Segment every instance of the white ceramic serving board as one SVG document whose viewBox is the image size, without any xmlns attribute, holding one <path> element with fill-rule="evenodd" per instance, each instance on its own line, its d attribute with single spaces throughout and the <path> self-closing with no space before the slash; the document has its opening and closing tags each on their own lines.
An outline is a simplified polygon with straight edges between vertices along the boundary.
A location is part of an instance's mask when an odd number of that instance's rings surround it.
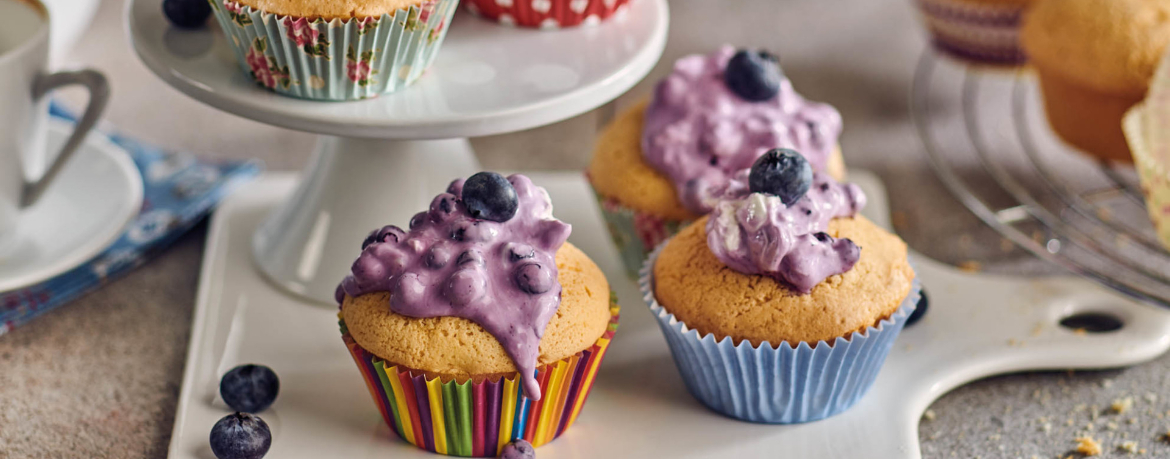
<svg viewBox="0 0 1170 459">
<path fill-rule="evenodd" d="M 623 306 L 621 325 L 581 417 L 561 438 L 537 450 L 540 459 L 648 457 L 697 458 L 851 458 L 864 450 L 868 459 L 920 458 L 916 429 L 920 415 L 933 400 L 958 385 L 990 375 L 1021 370 L 1118 367 L 1143 362 L 1162 354 L 1170 344 L 1170 313 L 1134 302 L 1076 278 L 1021 279 L 981 274 L 967 274 L 915 254 L 915 264 L 931 299 L 929 314 L 901 335 L 871 392 L 849 412 L 823 421 L 787 426 L 749 424 L 723 417 L 704 408 L 686 392 L 659 330 L 632 281 L 626 278 L 601 220 L 591 190 L 578 173 L 532 173 L 532 179 L 550 191 L 558 217 L 574 225 L 571 241 L 589 254 L 606 273 Z M 286 459 L 334 457 L 359 458 L 435 458 L 398 439 L 383 422 L 339 336 L 335 309 L 302 303 L 266 283 L 251 263 L 249 242 L 253 231 L 270 209 L 287 198 L 297 179 L 291 174 L 267 174 L 228 197 L 213 218 L 207 244 L 188 357 L 169 453 L 171 458 L 213 459 L 207 440 L 212 425 L 229 411 L 215 393 L 219 376 L 234 365 L 252 362 L 272 366 L 282 379 L 281 393 L 273 408 L 261 414 L 274 431 L 270 457 Z M 1078 335 L 1056 324 L 1072 312 L 1105 311 L 1122 319 L 1126 326 L 1113 333 Z M 883 187 L 872 174 L 853 170 L 850 175 L 871 197 L 865 215 L 888 228 L 888 208 Z"/>
</svg>

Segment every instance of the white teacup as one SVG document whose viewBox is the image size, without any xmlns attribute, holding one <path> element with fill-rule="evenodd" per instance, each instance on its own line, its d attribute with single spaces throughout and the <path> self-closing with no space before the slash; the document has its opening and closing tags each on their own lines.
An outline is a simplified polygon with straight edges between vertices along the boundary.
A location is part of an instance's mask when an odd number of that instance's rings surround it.
<svg viewBox="0 0 1170 459">
<path fill-rule="evenodd" d="M 109 98 L 108 83 L 102 74 L 94 70 L 83 70 L 52 73 L 47 72 L 49 49 L 49 18 L 47 8 L 38 0 L 0 0 L 0 256 L 9 251 L 16 242 L 16 229 L 22 209 L 33 205 L 84 140 L 86 135 L 95 125 Z M 47 93 L 61 86 L 83 86 L 89 92 L 89 102 L 74 131 L 59 153 L 53 156 L 46 149 L 48 106 Z"/>
</svg>

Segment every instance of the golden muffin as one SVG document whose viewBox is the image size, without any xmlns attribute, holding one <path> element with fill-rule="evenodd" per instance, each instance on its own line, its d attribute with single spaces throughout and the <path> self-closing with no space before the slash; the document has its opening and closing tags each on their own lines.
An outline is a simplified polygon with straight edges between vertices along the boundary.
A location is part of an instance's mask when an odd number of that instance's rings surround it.
<svg viewBox="0 0 1170 459">
<path fill-rule="evenodd" d="M 1133 162 L 1122 129 L 1122 120 L 1126 112 L 1144 97 L 1161 54 L 1170 40 L 1170 3 L 1156 0 L 1042 0 L 1026 15 L 1021 40 L 1038 74 L 1049 124 L 1063 140 L 1084 152 L 1102 159 L 1123 162 Z"/>
</svg>

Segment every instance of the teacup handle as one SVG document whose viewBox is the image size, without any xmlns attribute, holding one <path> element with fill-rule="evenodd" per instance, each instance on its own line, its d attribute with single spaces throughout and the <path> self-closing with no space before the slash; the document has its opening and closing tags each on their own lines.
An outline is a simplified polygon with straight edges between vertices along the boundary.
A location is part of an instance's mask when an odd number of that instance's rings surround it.
<svg viewBox="0 0 1170 459">
<path fill-rule="evenodd" d="M 87 134 L 94 128 L 109 100 L 109 85 L 105 76 L 98 71 L 86 69 L 82 70 L 60 72 L 39 76 L 34 83 L 33 92 L 33 101 L 38 101 L 55 89 L 67 86 L 83 86 L 89 94 L 89 99 L 83 115 L 76 124 L 73 132 L 53 162 L 38 179 L 26 181 L 23 187 L 20 204 L 22 208 L 33 205 L 41 196 L 49 184 L 73 155 L 85 139 Z"/>
</svg>

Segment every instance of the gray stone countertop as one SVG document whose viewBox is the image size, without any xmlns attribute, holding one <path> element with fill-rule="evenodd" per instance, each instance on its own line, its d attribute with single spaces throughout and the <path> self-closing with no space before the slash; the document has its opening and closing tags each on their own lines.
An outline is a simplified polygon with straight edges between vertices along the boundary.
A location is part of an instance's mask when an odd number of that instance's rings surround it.
<svg viewBox="0 0 1170 459">
<path fill-rule="evenodd" d="M 672 25 L 665 56 L 647 79 L 615 102 L 618 110 L 645 96 L 676 58 L 727 43 L 765 47 L 781 53 L 784 69 L 805 96 L 834 104 L 843 114 L 846 126 L 842 143 L 849 166 L 875 171 L 887 183 L 899 233 L 917 251 L 950 264 L 978 260 L 986 271 L 1047 276 L 1060 271 L 1013 247 L 973 216 L 945 190 L 928 165 L 909 116 L 908 93 L 913 70 L 926 39 L 909 0 L 672 0 Z M 202 225 L 147 265 L 120 280 L 0 337 L 0 458 L 113 458 L 164 457 L 169 440 L 191 321 L 205 232 Z M 1121 371 L 1029 373 L 991 378 L 959 388 L 935 402 L 920 429 L 924 458 L 1064 458 L 1075 446 L 1073 438 L 1086 430 L 1103 443 L 1106 458 L 1127 455 L 1116 448 L 1124 441 L 1136 441 L 1147 457 L 1170 457 L 1170 443 L 1158 438 L 1170 428 L 1170 356 Z M 271 170 L 297 169 L 305 163 L 313 143 L 310 135 L 272 127 L 222 113 L 187 98 L 155 78 L 133 55 L 123 31 L 122 0 L 106 0 L 84 41 L 73 51 L 69 62 L 99 68 L 111 77 L 114 97 L 106 118 L 121 130 L 144 141 L 213 158 L 261 158 Z M 525 132 L 472 140 L 484 166 L 496 169 L 581 169 L 586 165 L 603 109 L 560 123 Z M 1134 407 L 1122 414 L 1108 414 L 1113 400 L 1133 396 Z M 941 114 L 955 114 L 957 102 L 940 96 Z"/>
</svg>

